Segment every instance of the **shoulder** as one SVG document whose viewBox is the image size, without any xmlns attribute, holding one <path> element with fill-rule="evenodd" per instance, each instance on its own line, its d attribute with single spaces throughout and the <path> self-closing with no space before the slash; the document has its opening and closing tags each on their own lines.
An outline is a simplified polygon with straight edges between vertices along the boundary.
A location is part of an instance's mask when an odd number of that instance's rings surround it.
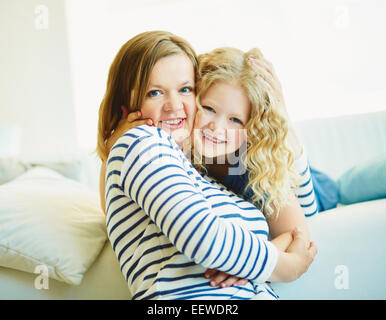
<svg viewBox="0 0 386 320">
<path fill-rule="evenodd" d="M 162 141 L 171 144 L 174 142 L 170 135 L 169 135 L 163 130 L 159 128 L 146 125 L 142 125 L 137 127 L 130 129 L 119 138 L 112 148 L 112 151 L 118 144 L 126 144 L 131 145 L 135 143 L 139 143 L 141 141 L 147 142 L 148 141 L 152 142 L 157 141 Z"/>
<path fill-rule="evenodd" d="M 110 151 L 109 158 L 119 157 L 122 156 L 126 157 L 132 153 L 137 154 L 140 152 L 150 148 L 161 147 L 166 147 L 172 150 L 178 150 L 179 148 L 174 141 L 170 135 L 163 130 L 159 128 L 146 125 L 143 125 L 130 129 L 123 134 L 116 142 L 113 146 Z M 153 152 L 157 152 L 154 149 Z"/>
</svg>

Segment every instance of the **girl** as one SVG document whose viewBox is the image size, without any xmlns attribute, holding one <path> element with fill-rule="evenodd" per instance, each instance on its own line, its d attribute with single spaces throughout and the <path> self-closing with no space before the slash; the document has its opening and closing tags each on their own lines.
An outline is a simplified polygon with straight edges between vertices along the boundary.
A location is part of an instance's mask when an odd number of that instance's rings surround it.
<svg viewBox="0 0 386 320">
<path fill-rule="evenodd" d="M 257 48 L 245 53 L 235 48 L 220 48 L 199 56 L 199 80 L 197 84 L 197 102 L 199 109 L 196 118 L 194 134 L 195 150 L 203 156 L 205 165 L 200 167 L 207 173 L 235 192 L 242 195 L 263 211 L 270 227 L 270 236 L 274 238 L 296 226 L 300 226 L 305 230 L 307 240 L 309 235 L 306 221 L 295 198 L 295 192 L 306 216 L 314 214 L 317 210 L 307 158 L 292 126 L 287 133 L 288 116 L 285 109 L 280 85 L 271 65 L 263 57 Z M 238 279 L 219 272 L 213 280 L 214 285 L 220 282 L 224 285 L 230 285 Z M 298 172 L 301 176 L 300 182 L 301 188 L 297 190 Z M 214 270 L 208 270 L 207 276 L 213 276 Z M 295 157 L 293 157 L 288 145 L 294 151 Z M 225 160 L 233 160 L 233 164 Z"/>
<path fill-rule="evenodd" d="M 308 245 L 300 232 L 295 233 L 286 251 L 280 249 L 274 240 L 268 242 L 268 227 L 264 216 L 255 207 L 215 184 L 202 178 L 188 161 L 178 145 L 191 133 L 195 107 L 194 99 L 195 71 L 194 52 L 185 41 L 167 32 L 150 32 L 136 36 L 121 48 L 110 69 L 105 98 L 100 107 L 98 150 L 102 159 L 106 159 L 108 149 L 105 144 L 116 128 L 122 113 L 119 106 L 126 105 L 132 111 L 141 108 L 144 117 L 152 116 L 158 127 L 140 126 L 125 133 L 113 146 L 106 162 L 106 210 L 108 235 L 134 299 L 186 299 L 193 298 L 252 299 L 258 297 L 276 297 L 265 281 L 292 281 L 306 271 L 316 253 L 315 244 Z M 224 288 L 211 287 L 203 275 L 207 267 L 248 279 L 248 283 L 243 286 L 235 286 Z"/>
</svg>

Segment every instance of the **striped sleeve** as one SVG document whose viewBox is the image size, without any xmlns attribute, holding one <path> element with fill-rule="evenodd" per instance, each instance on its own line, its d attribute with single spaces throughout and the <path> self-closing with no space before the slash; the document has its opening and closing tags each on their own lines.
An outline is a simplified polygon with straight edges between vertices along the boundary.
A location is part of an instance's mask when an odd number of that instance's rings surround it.
<svg viewBox="0 0 386 320">
<path fill-rule="evenodd" d="M 201 264 L 204 268 L 212 268 L 260 283 L 266 282 L 276 266 L 278 255 L 276 247 L 268 241 L 259 237 L 245 228 L 226 219 L 222 219 L 211 211 L 211 207 L 195 182 L 189 175 L 187 160 L 169 136 L 160 130 L 156 134 L 131 140 L 123 163 L 121 175 L 121 184 L 124 193 L 140 206 L 149 217 L 162 231 L 179 251 L 197 264 Z"/>
<path fill-rule="evenodd" d="M 300 205 L 306 217 L 312 216 L 318 212 L 314 189 L 311 175 L 310 170 L 308 158 L 303 146 L 303 151 L 300 157 L 294 161 L 292 168 L 300 175 L 301 181 L 296 193 L 297 198 Z"/>
</svg>

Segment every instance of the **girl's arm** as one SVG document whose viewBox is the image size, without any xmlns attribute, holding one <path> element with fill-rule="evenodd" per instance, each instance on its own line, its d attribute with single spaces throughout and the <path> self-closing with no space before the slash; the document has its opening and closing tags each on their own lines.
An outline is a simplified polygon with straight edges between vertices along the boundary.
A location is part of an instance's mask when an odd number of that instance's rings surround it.
<svg viewBox="0 0 386 320">
<path fill-rule="evenodd" d="M 310 236 L 309 230 L 306 218 L 301 208 L 295 195 L 292 195 L 290 200 L 288 204 L 280 210 L 279 214 L 275 213 L 270 217 L 267 220 L 269 226 L 270 234 L 271 239 L 275 238 L 285 233 L 291 232 L 293 230 L 297 228 L 301 229 L 305 239 L 308 243 Z"/>
</svg>

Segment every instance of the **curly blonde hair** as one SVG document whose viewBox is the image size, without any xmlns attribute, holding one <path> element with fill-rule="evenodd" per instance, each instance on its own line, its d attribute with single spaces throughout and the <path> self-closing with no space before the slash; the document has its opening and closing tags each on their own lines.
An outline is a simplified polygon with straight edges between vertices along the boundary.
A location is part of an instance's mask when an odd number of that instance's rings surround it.
<svg viewBox="0 0 386 320">
<path fill-rule="evenodd" d="M 199 79 L 196 87 L 197 93 L 197 104 L 200 111 L 200 99 L 211 86 L 217 82 L 236 83 L 244 87 L 251 104 L 251 111 L 250 118 L 245 127 L 247 131 L 247 150 L 244 164 L 249 171 L 249 179 L 246 189 L 250 188 L 253 192 L 252 202 L 261 204 L 261 208 L 266 217 L 270 217 L 288 203 L 289 198 L 296 188 L 299 182 L 299 176 L 291 167 L 294 161 L 294 155 L 287 145 L 286 141 L 288 126 L 286 119 L 274 105 L 274 101 L 267 90 L 256 81 L 258 74 L 249 61 L 249 58 L 259 58 L 263 56 L 259 49 L 254 48 L 245 53 L 235 48 L 226 47 L 216 49 L 208 53 L 199 55 Z"/>
</svg>

